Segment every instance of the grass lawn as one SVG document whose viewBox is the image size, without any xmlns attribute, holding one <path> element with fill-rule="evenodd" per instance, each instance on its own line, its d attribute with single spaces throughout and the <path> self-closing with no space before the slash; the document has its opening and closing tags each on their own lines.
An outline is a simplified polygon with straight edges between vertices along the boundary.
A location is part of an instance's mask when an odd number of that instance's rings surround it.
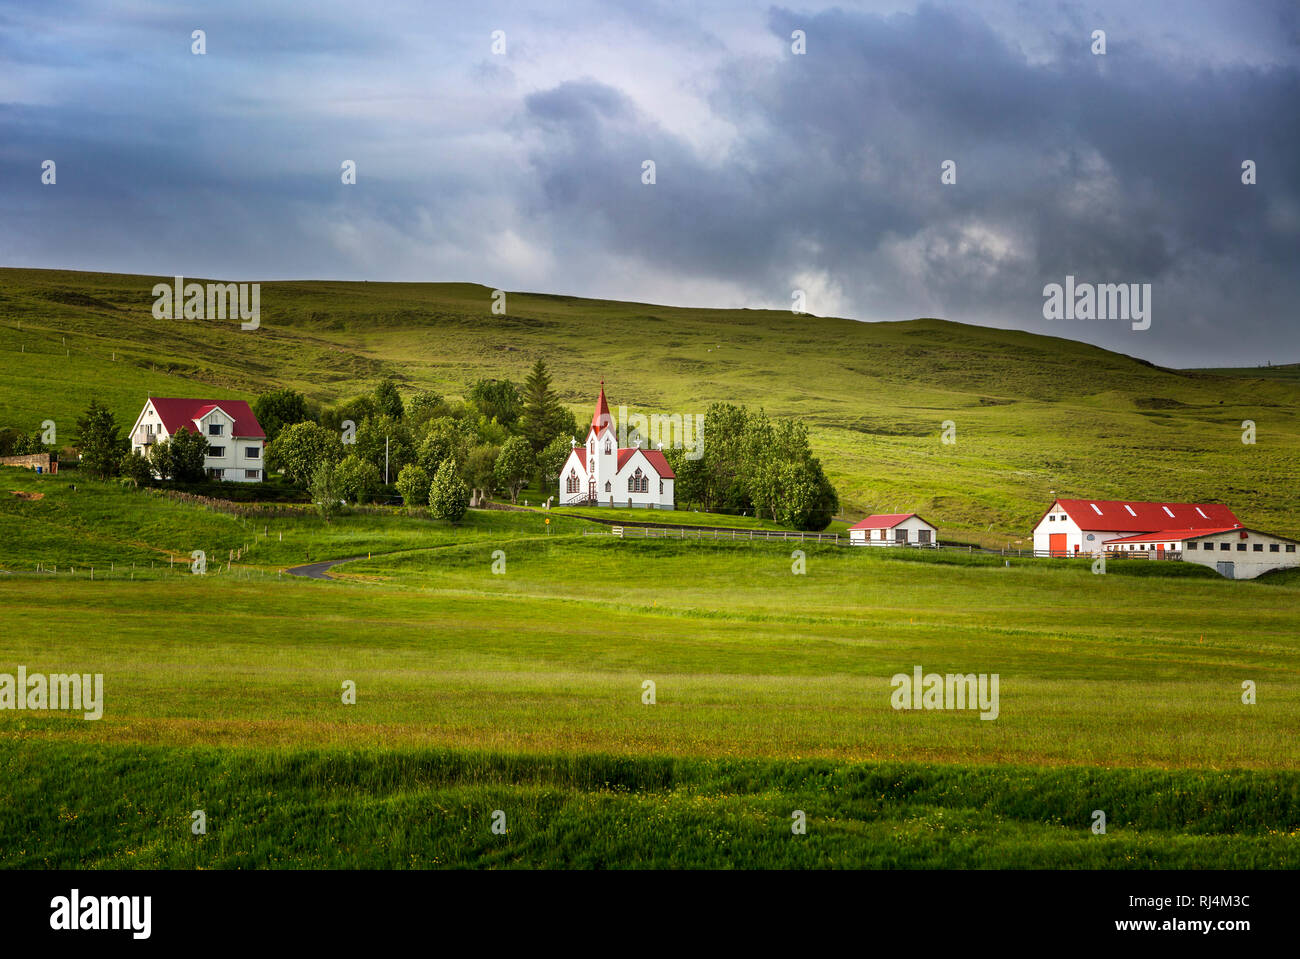
<svg viewBox="0 0 1300 959">
<path fill-rule="evenodd" d="M 0 765 L 13 787 L 0 802 L 0 865 L 640 865 L 1295 866 L 1300 810 L 1294 718 L 1300 714 L 1300 577 L 1228 582 L 1189 565 L 1116 562 L 1097 577 L 1087 563 L 801 545 L 807 570 L 797 575 L 789 543 L 618 539 L 579 520 L 546 535 L 532 513 L 475 512 L 458 528 L 394 514 L 298 520 L 292 548 L 265 534 L 233 572 L 198 576 L 158 568 L 86 578 L 18 570 L 0 578 L 0 605 L 12 624 L 0 644 L 0 671 L 104 673 L 105 718 L 91 722 L 54 712 L 0 711 Z M 57 478 L 42 500 L 7 500 L 0 531 L 12 552 L 30 551 L 38 533 L 74 555 L 78 530 L 99 529 L 85 549 L 163 554 L 209 538 L 223 544 L 247 534 L 241 520 L 147 494 Z M 972 711 L 894 711 L 889 678 L 919 665 L 927 671 L 999 674 L 999 718 L 984 722 Z M 338 582 L 276 577 L 301 542 L 313 542 L 313 557 L 377 554 L 337 568 Z M 194 842 L 185 827 L 192 809 L 206 809 L 213 831 Z M 792 810 L 805 809 L 811 826 L 800 845 L 788 830 Z M 506 810 L 511 830 L 504 841 L 486 827 L 493 809 Z M 1112 833 L 1091 836 L 1088 815 L 1106 808 Z M 1243 680 L 1257 684 L 1257 705 L 1241 704 Z M 343 682 L 356 682 L 356 705 L 342 703 Z M 646 680 L 655 683 L 654 705 L 642 701 Z"/>
</svg>

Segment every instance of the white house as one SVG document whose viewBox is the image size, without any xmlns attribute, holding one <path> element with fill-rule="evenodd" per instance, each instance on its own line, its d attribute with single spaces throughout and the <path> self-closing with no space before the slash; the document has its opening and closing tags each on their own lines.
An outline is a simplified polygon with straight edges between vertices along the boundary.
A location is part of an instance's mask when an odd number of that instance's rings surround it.
<svg viewBox="0 0 1300 959">
<path fill-rule="evenodd" d="M 924 546 L 937 546 L 937 528 L 915 513 L 873 514 L 848 529 L 850 545 L 899 546 L 907 545 Z"/>
<path fill-rule="evenodd" d="M 1107 541 L 1147 534 L 1162 534 L 1156 541 L 1175 542 L 1178 530 L 1185 534 L 1240 527 L 1238 519 L 1227 506 L 1220 504 L 1133 502 L 1078 499 L 1057 499 L 1045 512 L 1035 527 L 1033 535 L 1034 552 L 1039 555 L 1059 557 L 1079 555 L 1101 555 Z"/>
<path fill-rule="evenodd" d="M 580 447 L 574 438 L 571 453 L 560 474 L 558 502 L 567 505 L 588 505 L 673 509 L 675 474 L 661 451 L 636 447 L 618 448 L 612 419 L 606 399 L 602 378 L 599 398 L 585 442 Z"/>
<path fill-rule="evenodd" d="M 1296 541 L 1283 537 L 1239 526 L 1220 529 L 1169 531 L 1113 539 L 1104 544 L 1107 555 L 1119 553 L 1129 556 L 1180 559 L 1212 567 L 1228 579 L 1252 579 L 1270 570 L 1294 567 L 1300 564 Z"/>
<path fill-rule="evenodd" d="M 246 401 L 149 397 L 130 432 L 131 448 L 146 456 L 154 444 L 169 438 L 179 429 L 183 428 L 207 437 L 208 445 L 205 467 L 210 478 L 242 482 L 256 482 L 264 479 L 265 434 Z"/>
</svg>

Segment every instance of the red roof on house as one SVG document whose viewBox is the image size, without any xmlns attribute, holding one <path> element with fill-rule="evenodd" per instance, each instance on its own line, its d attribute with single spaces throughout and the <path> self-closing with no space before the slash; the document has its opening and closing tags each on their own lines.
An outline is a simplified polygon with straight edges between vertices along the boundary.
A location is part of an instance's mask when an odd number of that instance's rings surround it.
<svg viewBox="0 0 1300 959">
<path fill-rule="evenodd" d="M 1074 522 L 1083 530 L 1141 533 L 1182 529 L 1232 528 L 1240 525 L 1239 520 L 1226 505 L 1219 504 L 1204 504 L 1110 501 L 1078 499 L 1058 499 L 1057 501 Z"/>
<path fill-rule="evenodd" d="M 235 420 L 231 437 L 246 438 L 265 438 L 265 433 L 246 401 L 178 398 L 161 398 L 152 396 L 147 399 L 153 405 L 168 433 L 173 434 L 182 426 L 192 432 L 197 430 L 194 420 L 200 419 L 218 407 Z"/>
<path fill-rule="evenodd" d="M 1106 544 L 1115 543 L 1158 542 L 1164 541 L 1173 542 L 1213 534 L 1232 531 L 1241 527 L 1232 526 L 1226 527 L 1195 529 L 1167 530 L 1107 540 Z"/>
<path fill-rule="evenodd" d="M 893 513 L 891 514 L 874 514 L 865 518 L 850 528 L 852 530 L 885 529 L 892 529 L 907 519 L 914 516 L 921 519 L 917 513 Z M 927 521 L 921 520 L 929 525 Z"/>
</svg>

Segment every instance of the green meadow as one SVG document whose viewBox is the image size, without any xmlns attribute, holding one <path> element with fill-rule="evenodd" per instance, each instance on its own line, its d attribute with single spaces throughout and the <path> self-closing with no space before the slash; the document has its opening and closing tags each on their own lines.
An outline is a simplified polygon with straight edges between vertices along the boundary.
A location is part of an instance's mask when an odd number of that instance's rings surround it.
<svg viewBox="0 0 1300 959">
<path fill-rule="evenodd" d="M 88 722 L 65 713 L 0 711 L 0 764 L 10 789 L 0 800 L 0 865 L 11 867 L 566 866 L 599 867 L 1290 867 L 1298 866 L 1299 578 L 1289 575 L 1232 583 L 1194 566 L 1119 560 L 1095 576 L 1087 562 L 1016 559 L 965 552 L 886 551 L 760 540 L 620 539 L 598 524 L 525 512 L 471 511 L 459 527 L 389 511 L 324 522 L 306 512 L 262 521 L 204 509 L 112 485 L 2 470 L 6 488 L 45 496 L 1 500 L 3 671 L 104 673 L 104 719 Z M 985 722 L 975 712 L 893 710 L 890 677 L 919 665 L 927 671 L 1000 674 L 999 718 Z M 244 558 L 200 576 L 143 556 L 188 556 L 194 542 L 243 550 Z M 360 555 L 324 582 L 280 575 L 308 547 L 312 558 Z M 50 544 L 61 571 L 38 573 L 30 560 Z M 98 557 L 93 583 L 84 558 L 70 571 L 80 543 Z M 210 832 L 193 837 L 188 815 L 204 809 Z M 1090 833 L 1094 809 L 1107 811 L 1107 835 Z M 1241 703 L 1243 681 L 1256 683 L 1257 704 Z M 790 832 L 795 809 L 806 815 L 807 834 Z M 506 835 L 490 831 L 496 809 L 506 814 Z M 343 703 L 343 683 L 356 683 L 356 704 Z"/>
<path fill-rule="evenodd" d="M 324 521 L 306 507 L 211 509 L 113 483 L 0 468 L 0 673 L 103 673 L 104 718 L 89 722 L 65 712 L 0 710 L 0 868 L 680 867 L 685 868 L 1300 868 L 1300 572 L 1231 583 L 1194 564 L 1117 560 L 1096 576 L 1089 562 L 958 551 L 874 550 L 761 537 L 773 525 L 751 517 L 613 510 L 472 510 L 456 525 L 383 506 Z M 697 310 L 511 292 L 505 317 L 490 314 L 490 289 L 467 284 L 264 283 L 262 329 L 151 318 L 153 277 L 0 269 L 0 428 L 55 420 L 63 444 L 92 395 L 130 424 L 148 394 L 251 397 L 287 385 L 322 403 L 358 395 L 382 377 L 455 397 L 479 376 L 521 377 L 543 356 L 565 401 L 585 420 L 602 374 L 612 403 L 643 412 L 699 412 L 717 400 L 802 418 L 852 520 L 866 511 L 916 510 L 939 525 L 941 540 L 1020 549 L 1054 490 L 1058 495 L 1226 501 L 1248 525 L 1300 536 L 1300 393 L 1290 369 L 1177 371 L 1069 341 L 927 319 L 875 325 L 773 312 Z M 928 672 L 999 675 L 999 712 L 893 709 L 892 676 Z M 735 538 L 617 536 L 597 520 L 731 527 Z M 347 558 L 326 581 L 290 576 L 291 566 Z M 1257 443 L 1241 443 L 1243 420 L 1256 422 Z M 205 812 L 207 834 L 191 833 L 193 811 Z M 943 421 L 956 423 L 956 444 L 940 442 Z M 1107 833 L 1092 833 L 1094 810 L 1106 813 Z"/>
</svg>

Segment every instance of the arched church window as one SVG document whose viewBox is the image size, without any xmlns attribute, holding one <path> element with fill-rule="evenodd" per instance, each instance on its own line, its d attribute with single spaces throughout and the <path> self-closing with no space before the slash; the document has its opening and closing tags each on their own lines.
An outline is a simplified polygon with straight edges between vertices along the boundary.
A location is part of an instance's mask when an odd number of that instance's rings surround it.
<svg viewBox="0 0 1300 959">
<path fill-rule="evenodd" d="M 611 441 L 608 437 L 605 442 L 605 447 L 604 451 L 605 455 L 611 455 Z"/>
</svg>

